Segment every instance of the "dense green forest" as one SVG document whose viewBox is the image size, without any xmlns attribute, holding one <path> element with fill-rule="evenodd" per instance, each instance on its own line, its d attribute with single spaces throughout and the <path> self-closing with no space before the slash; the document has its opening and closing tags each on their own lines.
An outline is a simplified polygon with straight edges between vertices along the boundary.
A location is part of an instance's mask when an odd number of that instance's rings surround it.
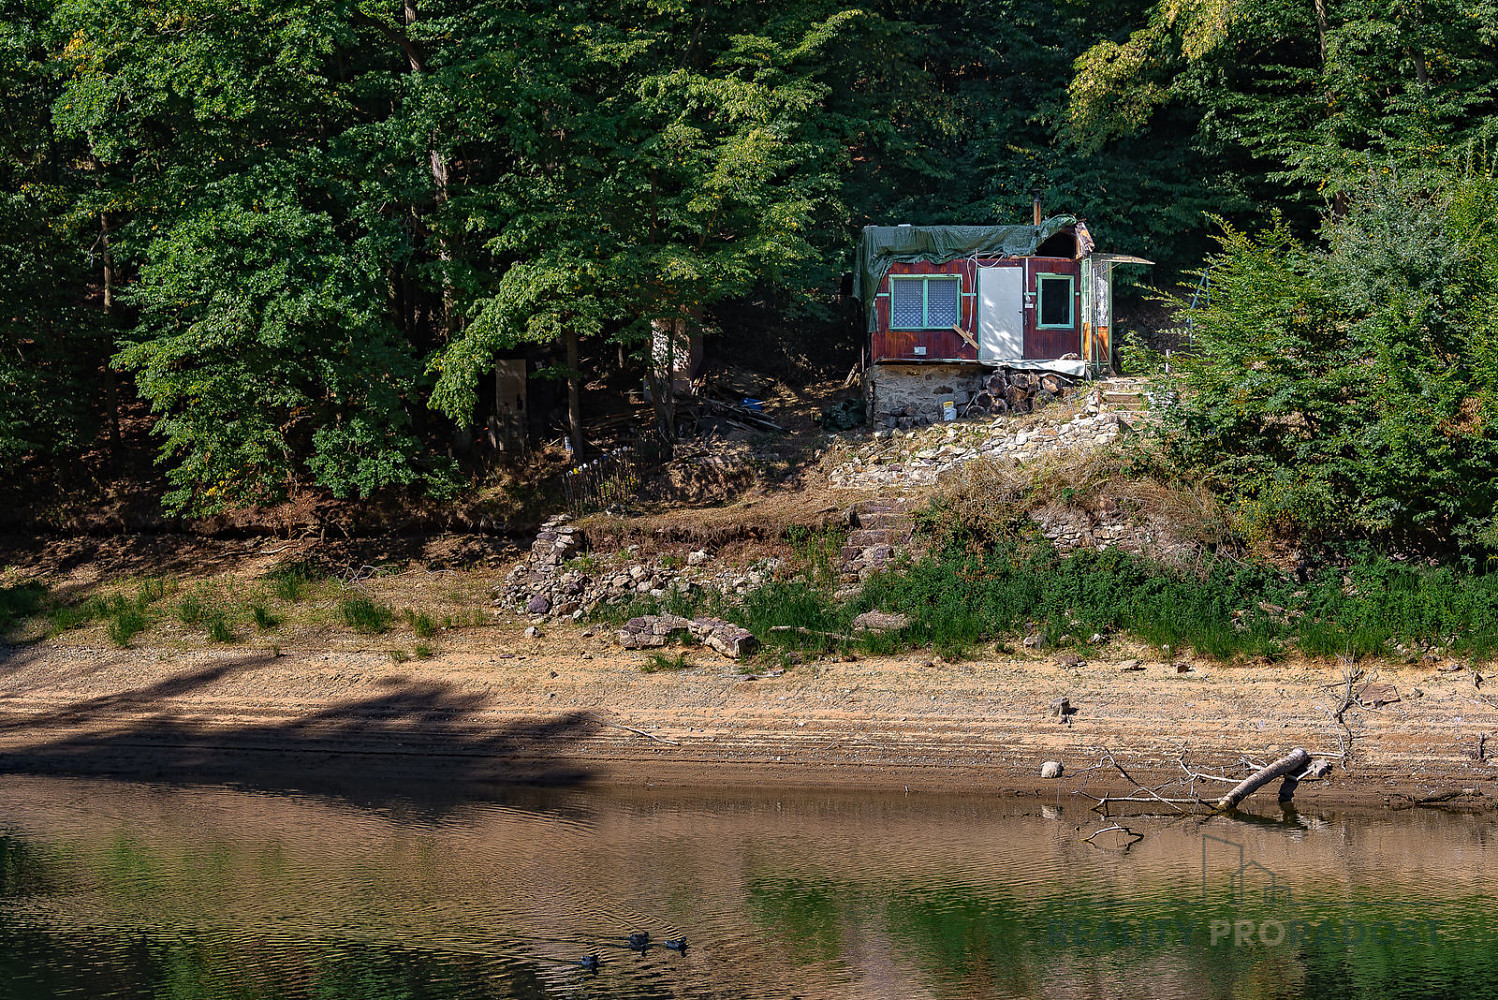
<svg viewBox="0 0 1498 1000">
<path fill-rule="evenodd" d="M 498 353 L 563 344 L 549 373 L 566 379 L 576 346 L 617 345 L 642 364 L 651 322 L 688 316 L 711 333 L 744 303 L 765 303 L 808 338 L 838 335 L 840 278 L 863 224 L 1022 221 L 1037 190 L 1049 209 L 1082 215 L 1103 248 L 1151 256 L 1157 285 L 1190 284 L 1210 264 L 1215 283 L 1179 424 L 1178 458 L 1210 467 L 1264 527 L 1441 534 L 1492 546 L 1498 463 L 1494 432 L 1498 283 L 1492 167 L 1498 131 L 1498 5 L 1491 0 L 932 0 L 905 3 L 478 0 L 0 0 L 0 469 L 38 469 L 93 448 L 119 448 L 121 411 L 149 406 L 173 513 L 202 514 L 274 500 L 307 483 L 339 497 L 450 492 L 463 482 L 469 431 L 486 417 L 480 380 Z"/>
</svg>

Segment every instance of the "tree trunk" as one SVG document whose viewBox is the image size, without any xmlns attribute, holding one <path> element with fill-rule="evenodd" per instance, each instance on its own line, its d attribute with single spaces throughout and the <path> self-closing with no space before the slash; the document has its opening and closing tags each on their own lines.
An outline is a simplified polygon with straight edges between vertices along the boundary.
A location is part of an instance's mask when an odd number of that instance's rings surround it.
<svg viewBox="0 0 1498 1000">
<path fill-rule="evenodd" d="M 454 287 L 451 274 L 453 255 L 450 241 L 444 236 L 434 234 L 433 239 L 436 246 L 437 256 L 442 265 L 442 296 L 441 333 L 444 339 L 450 338 L 455 331 L 456 304 Z M 429 158 L 430 172 L 434 185 L 435 214 L 440 214 L 449 199 L 450 173 L 446 156 L 437 147 L 438 135 L 434 132 L 429 138 Z M 413 45 L 406 50 L 412 74 L 425 74 L 426 67 L 419 48 Z M 410 28 L 418 19 L 417 0 L 403 0 L 404 17 L 408 37 Z"/>
<path fill-rule="evenodd" d="M 674 443 L 676 439 L 675 422 L 676 401 L 675 384 L 677 367 L 681 359 L 682 340 L 686 324 L 685 317 L 665 319 L 656 319 L 651 322 L 652 333 L 646 368 L 659 430 L 666 441 Z"/>
<path fill-rule="evenodd" d="M 581 385 L 579 351 L 579 339 L 575 330 L 569 329 L 564 336 L 568 373 L 568 418 L 574 457 L 574 461 L 579 462 L 583 460 L 585 449 L 581 408 Z"/>
<path fill-rule="evenodd" d="M 116 375 L 111 363 L 114 344 L 115 317 L 114 312 L 114 273 L 110 243 L 110 229 L 106 213 L 101 213 L 100 219 L 103 273 L 103 306 L 106 334 L 108 339 L 104 370 L 103 387 L 111 457 L 116 457 L 120 451 L 121 439 Z"/>
<path fill-rule="evenodd" d="M 1325 72 L 1328 59 L 1328 47 L 1329 19 L 1325 0 L 1312 0 L 1317 24 L 1319 60 L 1321 71 Z M 1332 209 L 1334 217 L 1339 218 L 1346 216 L 1349 205 L 1347 195 L 1343 190 L 1334 191 Z M 1334 96 L 1329 87 L 1325 94 L 1324 110 L 1326 115 L 1330 116 L 1334 103 Z"/>
<path fill-rule="evenodd" d="M 1215 803 L 1215 808 L 1224 811 L 1234 809 L 1243 800 L 1259 788 L 1279 777 L 1286 777 L 1288 789 L 1292 796 L 1296 784 L 1295 777 L 1307 769 L 1310 761 L 1309 753 L 1302 748 L 1295 748 L 1289 754 L 1257 772 L 1237 786 Z M 1289 801 L 1288 796 L 1281 794 L 1280 802 Z"/>
</svg>

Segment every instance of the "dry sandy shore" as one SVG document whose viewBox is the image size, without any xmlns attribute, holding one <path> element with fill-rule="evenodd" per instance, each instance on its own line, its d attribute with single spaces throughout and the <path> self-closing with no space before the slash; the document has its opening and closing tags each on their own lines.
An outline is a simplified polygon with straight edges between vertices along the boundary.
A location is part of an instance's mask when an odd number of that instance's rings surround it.
<svg viewBox="0 0 1498 1000">
<path fill-rule="evenodd" d="M 737 783 L 1056 795 L 1129 790 L 1117 768 L 1097 766 L 1105 750 L 1137 780 L 1151 784 L 1181 777 L 1180 758 L 1207 772 L 1242 774 L 1241 758 L 1265 761 L 1295 746 L 1336 755 L 1348 735 L 1331 717 L 1340 700 L 1340 668 L 1333 664 L 1222 665 L 1198 660 L 1188 673 L 1145 659 L 1140 671 L 1121 671 L 1121 656 L 1068 667 L 1049 656 L 932 663 L 924 656 L 806 662 L 779 675 L 747 679 L 734 664 L 704 650 L 689 652 L 690 670 L 643 672 L 644 656 L 616 649 L 607 630 L 554 627 L 541 639 L 526 639 L 518 625 L 467 630 L 430 659 L 395 663 L 387 648 L 270 650 L 246 647 L 112 649 L 55 642 L 0 649 L 0 770 L 313 789 L 351 782 L 407 782 L 456 789 L 493 782 L 715 784 Z M 1297 802 L 1405 806 L 1440 796 L 1443 807 L 1486 808 L 1498 802 L 1498 738 L 1498 711 L 1471 674 L 1430 665 L 1378 667 L 1377 681 L 1395 686 L 1401 700 L 1376 709 L 1354 708 L 1344 715 L 1352 738 L 1346 763 L 1327 780 L 1303 785 Z M 1067 723 L 1046 715 L 1052 699 L 1065 696 L 1077 710 Z M 1041 763 L 1062 760 L 1067 772 L 1058 782 L 1039 779 Z"/>
</svg>

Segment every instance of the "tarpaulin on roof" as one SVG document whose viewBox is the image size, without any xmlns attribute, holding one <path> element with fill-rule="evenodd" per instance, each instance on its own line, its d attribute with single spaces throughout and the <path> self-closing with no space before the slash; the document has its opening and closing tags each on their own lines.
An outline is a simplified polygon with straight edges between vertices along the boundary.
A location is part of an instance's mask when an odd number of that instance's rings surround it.
<svg viewBox="0 0 1498 1000">
<path fill-rule="evenodd" d="M 966 226 L 866 226 L 859 244 L 857 265 L 854 274 L 853 297 L 863 303 L 869 332 L 875 329 L 875 294 L 894 262 L 925 261 L 938 265 L 966 257 L 1002 258 L 1030 256 L 1049 238 L 1077 221 L 1074 216 L 1062 215 L 1046 219 L 1040 225 Z"/>
</svg>

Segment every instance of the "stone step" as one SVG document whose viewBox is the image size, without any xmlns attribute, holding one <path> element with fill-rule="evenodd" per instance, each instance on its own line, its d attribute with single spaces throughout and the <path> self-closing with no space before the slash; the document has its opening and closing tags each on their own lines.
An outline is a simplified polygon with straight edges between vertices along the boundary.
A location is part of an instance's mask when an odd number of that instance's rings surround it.
<svg viewBox="0 0 1498 1000">
<path fill-rule="evenodd" d="M 847 545 L 851 546 L 866 547 L 876 545 L 903 545 L 909 542 L 913 532 L 913 527 L 908 524 L 900 528 L 862 528 L 851 531 L 847 538 Z"/>
<path fill-rule="evenodd" d="M 901 530 L 909 528 L 912 522 L 909 515 L 901 513 L 855 513 L 854 523 L 857 528 L 872 529 L 888 529 Z"/>
</svg>

